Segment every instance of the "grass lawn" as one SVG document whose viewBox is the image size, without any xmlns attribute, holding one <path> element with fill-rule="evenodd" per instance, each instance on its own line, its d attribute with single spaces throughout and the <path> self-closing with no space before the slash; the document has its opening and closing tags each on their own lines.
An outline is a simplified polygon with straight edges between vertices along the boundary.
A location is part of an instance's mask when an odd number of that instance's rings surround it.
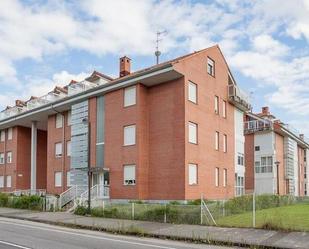
<svg viewBox="0 0 309 249">
<path fill-rule="evenodd" d="M 261 210 L 256 211 L 256 228 L 262 228 L 278 230 L 288 230 L 305 231 L 309 231 L 309 204 L 308 203 L 304 204 L 297 204 L 293 205 L 267 209 Z M 235 227 L 252 227 L 252 212 L 243 213 L 243 214 L 227 216 L 216 220 L 218 226 Z"/>
</svg>

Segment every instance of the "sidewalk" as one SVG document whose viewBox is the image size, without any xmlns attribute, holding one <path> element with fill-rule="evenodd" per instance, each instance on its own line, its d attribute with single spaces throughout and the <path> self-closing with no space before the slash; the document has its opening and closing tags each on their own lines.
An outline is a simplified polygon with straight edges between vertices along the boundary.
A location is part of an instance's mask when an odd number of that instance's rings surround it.
<svg viewBox="0 0 309 249">
<path fill-rule="evenodd" d="M 36 212 L 28 210 L 24 210 L 5 208 L 0 208 L 0 217 L 16 218 L 59 225 L 72 226 L 83 228 L 106 231 L 115 232 L 137 234 L 143 234 L 147 236 L 186 240 L 194 240 L 217 243 L 224 243 L 230 245 L 259 246 L 263 246 L 271 248 L 309 248 L 309 233 L 301 232 L 281 232 L 258 229 L 230 228 L 211 227 L 195 225 L 178 225 L 162 223 L 114 219 L 99 218 L 78 216 L 73 214 L 62 212 Z"/>
</svg>

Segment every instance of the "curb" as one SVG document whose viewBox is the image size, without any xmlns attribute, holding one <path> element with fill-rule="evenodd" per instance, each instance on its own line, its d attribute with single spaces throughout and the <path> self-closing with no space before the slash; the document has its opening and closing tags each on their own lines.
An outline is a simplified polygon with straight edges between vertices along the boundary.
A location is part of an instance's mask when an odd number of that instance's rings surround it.
<svg viewBox="0 0 309 249">
<path fill-rule="evenodd" d="M 235 242 L 220 240 L 216 240 L 209 238 L 205 239 L 195 238 L 189 238 L 181 236 L 173 235 L 164 235 L 156 234 L 149 232 L 143 232 L 139 231 L 137 226 L 128 227 L 137 230 L 135 231 L 122 228 L 116 229 L 112 229 L 100 227 L 77 224 L 66 223 L 59 221 L 52 221 L 41 219 L 30 218 L 22 217 L 18 217 L 11 215 L 6 215 L 0 214 L 0 217 L 9 218 L 18 220 L 22 220 L 40 223 L 59 226 L 70 228 L 90 230 L 93 231 L 106 232 L 106 233 L 123 235 L 144 237 L 153 238 L 174 240 L 175 241 L 180 241 L 196 243 L 211 245 L 222 246 L 228 246 L 249 248 L 260 249 L 288 249 L 285 247 L 278 247 L 266 245 L 251 244 L 244 242 Z"/>
</svg>

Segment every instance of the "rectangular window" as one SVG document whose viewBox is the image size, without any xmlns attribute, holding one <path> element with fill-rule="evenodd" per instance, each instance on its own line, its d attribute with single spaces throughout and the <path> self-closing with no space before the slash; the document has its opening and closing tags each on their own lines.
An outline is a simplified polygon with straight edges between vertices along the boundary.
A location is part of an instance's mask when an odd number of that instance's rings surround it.
<svg viewBox="0 0 309 249">
<path fill-rule="evenodd" d="M 217 96 L 215 96 L 215 113 L 218 114 L 219 114 L 219 97 Z"/>
<path fill-rule="evenodd" d="M 189 185 L 192 185 L 197 184 L 198 175 L 196 174 L 198 174 L 197 169 L 197 165 L 195 164 L 189 164 Z"/>
<path fill-rule="evenodd" d="M 67 156 L 70 157 L 71 155 L 71 141 L 67 141 Z"/>
<path fill-rule="evenodd" d="M 126 107 L 131 106 L 136 104 L 136 86 L 131 86 L 133 87 L 128 87 L 124 89 L 124 107 Z"/>
<path fill-rule="evenodd" d="M 136 141 L 136 125 L 131 125 L 129 126 L 125 126 L 124 129 L 124 146 L 135 145 Z"/>
<path fill-rule="evenodd" d="M 273 171 L 273 157 L 271 156 L 264 156 L 266 157 L 261 157 L 261 161 L 256 161 L 255 164 L 255 172 L 258 173 L 272 173 Z"/>
<path fill-rule="evenodd" d="M 55 156 L 57 157 L 61 157 L 62 155 L 62 143 L 56 143 L 55 146 Z"/>
<path fill-rule="evenodd" d="M 12 152 L 7 152 L 7 163 L 12 163 Z"/>
<path fill-rule="evenodd" d="M 71 172 L 69 171 L 67 171 L 67 187 L 71 187 L 72 186 L 70 178 L 71 178 Z"/>
<path fill-rule="evenodd" d="M 217 168 L 219 167 L 215 168 L 215 186 L 218 187 L 219 185 L 219 168 Z"/>
<path fill-rule="evenodd" d="M 227 150 L 227 136 L 225 133 L 223 136 L 223 152 L 225 152 L 226 154 Z"/>
<path fill-rule="evenodd" d="M 238 153 L 238 165 L 244 166 L 244 154 L 240 153 Z"/>
<path fill-rule="evenodd" d="M 11 176 L 6 176 L 6 186 L 7 188 L 11 188 L 12 184 L 11 183 Z"/>
<path fill-rule="evenodd" d="M 215 134 L 215 149 L 218 150 L 219 150 L 219 132 L 216 131 Z"/>
<path fill-rule="evenodd" d="M 190 81 L 189 80 L 188 91 L 188 97 L 189 101 L 194 102 L 192 103 L 197 103 L 197 85 L 194 83 Z"/>
<path fill-rule="evenodd" d="M 71 124 L 71 111 L 70 109 L 67 113 L 67 125 L 70 126 Z"/>
<path fill-rule="evenodd" d="M 215 64 L 214 60 L 210 59 L 212 58 L 207 57 L 207 73 L 212 76 L 215 76 Z"/>
<path fill-rule="evenodd" d="M 2 129 L 0 137 L 0 141 L 3 142 L 5 141 L 5 131 L 3 130 Z"/>
<path fill-rule="evenodd" d="M 226 187 L 227 185 L 227 169 L 224 169 L 223 172 L 223 186 Z"/>
<path fill-rule="evenodd" d="M 55 172 L 55 187 L 62 187 L 62 172 Z"/>
<path fill-rule="evenodd" d="M 0 176 L 0 188 L 3 188 L 4 186 L 4 176 Z"/>
<path fill-rule="evenodd" d="M 0 153 L 0 164 L 4 164 L 5 162 L 5 154 L 4 153 Z"/>
<path fill-rule="evenodd" d="M 135 177 L 135 167 L 137 166 L 133 165 L 124 165 L 124 185 L 135 185 L 136 182 Z"/>
<path fill-rule="evenodd" d="M 63 115 L 59 113 L 56 115 L 56 128 L 62 128 L 63 124 Z"/>
<path fill-rule="evenodd" d="M 226 101 L 223 100 L 222 105 L 222 114 L 223 118 L 226 118 Z"/>
<path fill-rule="evenodd" d="M 260 146 L 255 146 L 255 151 L 260 151 Z"/>
<path fill-rule="evenodd" d="M 13 134 L 13 130 L 14 129 L 10 128 L 8 130 L 8 140 L 12 140 Z"/>
<path fill-rule="evenodd" d="M 190 143 L 197 144 L 197 124 L 193 123 L 194 122 L 189 122 L 189 141 Z"/>
</svg>

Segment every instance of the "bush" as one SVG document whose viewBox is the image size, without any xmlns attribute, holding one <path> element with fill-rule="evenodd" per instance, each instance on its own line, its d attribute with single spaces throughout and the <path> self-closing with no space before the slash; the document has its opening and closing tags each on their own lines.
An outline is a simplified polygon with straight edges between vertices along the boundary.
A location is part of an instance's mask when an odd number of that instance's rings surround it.
<svg viewBox="0 0 309 249">
<path fill-rule="evenodd" d="M 79 215 L 86 215 L 88 213 L 88 209 L 86 207 L 82 206 L 77 206 L 75 209 L 74 214 Z"/>
<path fill-rule="evenodd" d="M 43 206 L 43 200 L 41 197 L 32 195 L 34 196 L 16 196 L 12 197 L 12 199 L 8 206 L 14 208 L 25 209 L 38 210 L 42 210 Z"/>
<path fill-rule="evenodd" d="M 8 203 L 8 195 L 4 193 L 0 193 L 0 207 L 7 207 Z"/>
</svg>

